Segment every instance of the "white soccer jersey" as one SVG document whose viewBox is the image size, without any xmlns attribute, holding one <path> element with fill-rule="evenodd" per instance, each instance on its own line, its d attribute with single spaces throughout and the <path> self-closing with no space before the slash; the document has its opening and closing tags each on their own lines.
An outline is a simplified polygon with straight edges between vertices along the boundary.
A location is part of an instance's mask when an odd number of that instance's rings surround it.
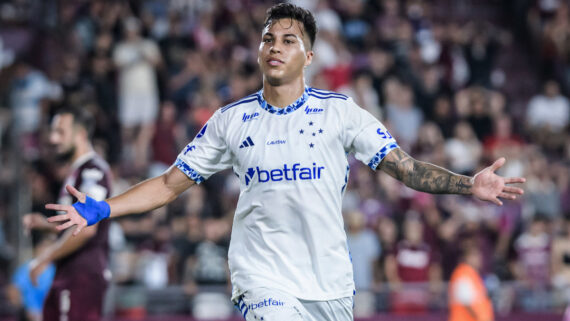
<svg viewBox="0 0 570 321">
<path fill-rule="evenodd" d="M 341 201 L 348 178 L 348 152 L 354 153 L 356 158 L 375 169 L 386 154 L 399 145 L 380 122 L 344 95 L 307 87 L 299 100 L 284 108 L 276 108 L 268 104 L 260 91 L 218 110 L 200 131 L 193 141 L 181 152 L 175 164 L 181 170 L 198 183 L 219 171 L 232 167 L 239 178 L 241 190 L 234 219 L 229 252 L 233 299 L 250 289 L 261 287 L 278 289 L 303 300 L 330 300 L 353 295 L 354 287 L 352 268 L 341 211 Z"/>
</svg>

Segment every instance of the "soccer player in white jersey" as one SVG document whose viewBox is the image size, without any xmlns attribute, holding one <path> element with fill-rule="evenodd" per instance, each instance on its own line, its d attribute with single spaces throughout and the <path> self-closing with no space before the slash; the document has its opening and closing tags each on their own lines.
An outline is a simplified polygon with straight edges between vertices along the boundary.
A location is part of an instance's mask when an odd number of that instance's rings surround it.
<svg viewBox="0 0 570 321">
<path fill-rule="evenodd" d="M 470 195 L 501 205 L 499 198 L 515 199 L 522 189 L 508 185 L 525 182 L 523 178 L 503 178 L 493 172 L 504 163 L 503 157 L 473 177 L 462 176 L 431 164 L 415 160 L 399 148 L 395 140 L 380 122 L 358 106 L 348 96 L 307 87 L 304 80 L 304 70 L 311 62 L 314 54 L 312 48 L 316 33 L 316 24 L 311 12 L 291 4 L 279 4 L 269 9 L 258 52 L 258 62 L 263 74 L 263 87 L 260 91 L 218 110 L 180 154 L 174 165 L 161 175 L 136 185 L 124 193 L 105 201 L 97 202 L 69 186 L 69 191 L 80 200 L 72 206 L 48 204 L 47 208 L 67 212 L 50 220 L 63 223 L 57 228 L 64 229 L 76 225 L 75 232 L 104 218 L 148 211 L 167 204 L 192 185 L 200 183 L 218 171 L 230 168 L 239 176 L 241 192 L 234 219 L 229 254 L 229 261 L 233 291 L 232 299 L 246 320 L 343 320 L 352 320 L 353 277 L 341 212 L 341 202 L 348 176 L 347 154 L 351 153 L 374 170 L 382 170 L 416 190 L 432 193 L 450 193 Z"/>
</svg>

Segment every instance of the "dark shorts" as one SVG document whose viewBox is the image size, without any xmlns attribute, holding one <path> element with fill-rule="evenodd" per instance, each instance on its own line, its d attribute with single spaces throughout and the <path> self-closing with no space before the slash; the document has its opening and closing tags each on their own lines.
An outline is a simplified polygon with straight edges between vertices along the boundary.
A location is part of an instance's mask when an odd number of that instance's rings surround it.
<svg viewBox="0 0 570 321">
<path fill-rule="evenodd" d="M 102 319 L 102 311 L 104 295 L 107 287 L 107 283 L 104 278 L 91 275 L 83 275 L 81 276 L 76 276 L 72 279 L 68 278 L 64 280 L 56 277 L 44 304 L 43 315 L 43 321 L 97 321 Z"/>
</svg>

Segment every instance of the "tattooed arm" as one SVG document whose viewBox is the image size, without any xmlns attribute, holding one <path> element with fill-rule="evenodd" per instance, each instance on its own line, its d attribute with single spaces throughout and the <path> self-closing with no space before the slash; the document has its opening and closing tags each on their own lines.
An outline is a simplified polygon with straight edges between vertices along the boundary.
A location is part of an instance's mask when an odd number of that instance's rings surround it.
<svg viewBox="0 0 570 321">
<path fill-rule="evenodd" d="M 457 174 L 435 165 L 425 162 L 419 161 L 413 158 L 399 148 L 393 150 L 383 159 L 378 168 L 382 170 L 391 176 L 401 181 L 407 186 L 419 191 L 436 194 L 454 194 L 473 195 L 482 200 L 490 201 L 498 205 L 502 205 L 502 202 L 497 198 L 515 199 L 517 195 L 523 194 L 523 190 L 515 187 L 507 186 L 507 184 L 518 183 L 522 183 L 526 180 L 523 178 L 504 178 L 493 173 L 505 163 L 505 159 L 501 158 L 492 165 L 486 168 L 472 177 Z"/>
<path fill-rule="evenodd" d="M 460 175 L 435 165 L 429 163 L 418 161 L 399 148 L 397 148 L 389 153 L 380 164 L 379 168 L 391 176 L 401 181 L 407 186 L 419 191 L 438 194 L 471 194 L 471 188 L 472 186 L 471 177 Z"/>
</svg>

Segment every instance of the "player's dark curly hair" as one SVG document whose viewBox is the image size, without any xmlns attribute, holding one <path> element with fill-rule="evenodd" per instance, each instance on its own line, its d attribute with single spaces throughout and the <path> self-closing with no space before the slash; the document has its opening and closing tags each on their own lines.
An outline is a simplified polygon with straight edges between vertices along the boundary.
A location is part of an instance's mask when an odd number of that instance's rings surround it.
<svg viewBox="0 0 570 321">
<path fill-rule="evenodd" d="M 93 116 L 87 109 L 79 107 L 73 106 L 67 106 L 67 105 L 59 108 L 55 111 L 55 115 L 67 114 L 71 114 L 73 118 L 73 123 L 82 127 L 85 129 L 90 139 L 92 138 L 94 133 L 95 127 L 95 120 Z"/>
<path fill-rule="evenodd" d="M 266 15 L 266 19 L 264 24 L 264 28 L 270 25 L 277 20 L 284 18 L 295 19 L 303 24 L 302 32 L 307 32 L 308 36 L 309 36 L 311 48 L 313 47 L 315 41 L 317 30 L 316 20 L 311 12 L 303 8 L 290 3 L 281 3 L 276 5 L 275 5 L 268 9 Z"/>
</svg>

